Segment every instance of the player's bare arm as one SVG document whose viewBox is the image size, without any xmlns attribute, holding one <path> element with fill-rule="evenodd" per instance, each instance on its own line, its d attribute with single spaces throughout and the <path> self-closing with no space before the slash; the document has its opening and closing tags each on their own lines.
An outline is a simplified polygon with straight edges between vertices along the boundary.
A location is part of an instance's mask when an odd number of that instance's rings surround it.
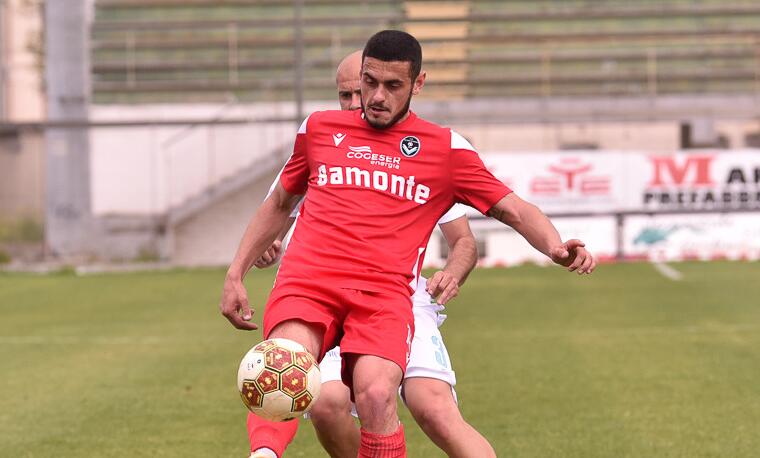
<svg viewBox="0 0 760 458">
<path fill-rule="evenodd" d="M 439 225 L 449 247 L 449 252 L 446 264 L 442 270 L 435 273 L 427 282 L 427 292 L 435 298 L 439 304 L 444 305 L 458 295 L 459 289 L 463 284 L 469 274 L 475 266 L 477 261 L 477 246 L 469 225 L 467 218 L 463 216 L 452 221 Z"/>
<path fill-rule="evenodd" d="M 585 249 L 585 245 L 581 240 L 573 239 L 563 243 L 557 230 L 548 218 L 535 206 L 518 197 L 515 193 L 510 193 L 499 201 L 489 210 L 488 215 L 512 227 L 519 233 L 535 248 L 550 258 L 554 262 L 580 274 L 591 274 L 596 266 L 596 259 Z"/>
<path fill-rule="evenodd" d="M 295 217 L 290 217 L 287 221 L 275 240 L 265 252 L 254 262 L 254 266 L 261 269 L 269 267 L 278 262 L 283 252 L 283 241 L 295 221 Z"/>
<path fill-rule="evenodd" d="M 270 246 L 282 229 L 301 196 L 290 194 L 278 183 L 272 193 L 262 204 L 252 218 L 247 227 L 234 258 L 227 272 L 220 307 L 221 312 L 237 329 L 252 330 L 259 328 L 256 324 L 249 321 L 252 315 L 243 281 L 245 275 L 253 265 L 254 261 L 262 255 Z"/>
</svg>

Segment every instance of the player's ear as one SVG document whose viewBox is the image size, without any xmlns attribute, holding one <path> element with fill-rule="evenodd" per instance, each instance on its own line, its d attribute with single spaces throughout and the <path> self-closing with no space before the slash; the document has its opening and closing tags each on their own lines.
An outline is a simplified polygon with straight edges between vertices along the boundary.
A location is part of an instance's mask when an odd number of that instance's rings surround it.
<svg viewBox="0 0 760 458">
<path fill-rule="evenodd" d="M 426 77 L 426 72 L 422 70 L 415 80 L 413 86 L 412 94 L 414 95 L 418 95 L 424 85 L 424 84 Z"/>
</svg>

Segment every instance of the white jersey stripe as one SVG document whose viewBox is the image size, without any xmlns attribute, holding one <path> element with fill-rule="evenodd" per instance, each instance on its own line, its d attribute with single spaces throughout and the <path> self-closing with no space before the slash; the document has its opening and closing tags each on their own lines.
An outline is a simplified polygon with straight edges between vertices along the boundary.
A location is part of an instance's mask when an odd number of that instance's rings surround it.
<svg viewBox="0 0 760 458">
<path fill-rule="evenodd" d="M 297 134 L 305 134 L 307 131 L 307 123 L 310 115 L 306 117 L 300 126 L 298 130 Z"/>
<path fill-rule="evenodd" d="M 463 149 L 470 150 L 474 152 L 476 151 L 474 147 L 470 144 L 471 143 L 459 134 L 453 130 L 451 130 L 451 149 Z"/>
<path fill-rule="evenodd" d="M 415 290 L 417 289 L 418 275 L 418 267 L 420 263 L 420 259 L 427 247 L 419 247 L 418 250 L 418 255 L 412 271 L 413 275 L 413 279 L 411 280 L 409 284 L 412 289 Z"/>
</svg>

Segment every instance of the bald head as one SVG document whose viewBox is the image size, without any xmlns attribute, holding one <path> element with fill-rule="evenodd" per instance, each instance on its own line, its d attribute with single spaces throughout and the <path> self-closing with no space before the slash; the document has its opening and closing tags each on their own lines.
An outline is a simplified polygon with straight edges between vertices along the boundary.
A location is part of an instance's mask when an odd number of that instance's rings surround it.
<svg viewBox="0 0 760 458">
<path fill-rule="evenodd" d="M 362 51 L 355 51 L 344 58 L 338 66 L 336 74 L 336 82 L 338 93 L 340 106 L 342 110 L 355 110 L 361 108 L 360 78 L 362 58 Z"/>
</svg>

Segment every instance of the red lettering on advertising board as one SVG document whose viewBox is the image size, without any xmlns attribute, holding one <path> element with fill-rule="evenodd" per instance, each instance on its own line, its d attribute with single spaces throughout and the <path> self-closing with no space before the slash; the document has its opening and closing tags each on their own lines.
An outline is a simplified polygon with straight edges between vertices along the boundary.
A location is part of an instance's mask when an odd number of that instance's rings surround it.
<svg viewBox="0 0 760 458">
<path fill-rule="evenodd" d="M 577 175 L 585 173 L 591 170 L 592 166 L 590 165 L 581 165 L 579 166 L 572 163 L 564 163 L 559 166 L 555 166 L 553 165 L 548 167 L 549 171 L 559 174 L 565 178 L 566 189 L 574 189 L 574 181 Z"/>
<path fill-rule="evenodd" d="M 574 158 L 565 158 L 558 164 L 548 166 L 547 170 L 555 175 L 553 176 L 535 177 L 530 183 L 530 189 L 532 193 L 543 195 L 559 195 L 564 192 L 577 192 L 584 196 L 606 194 L 610 193 L 610 178 L 603 176 L 591 176 L 587 174 L 593 170 L 593 164 L 583 164 L 580 159 Z"/>
<path fill-rule="evenodd" d="M 654 173 L 653 180 L 648 184 L 651 186 L 686 185 L 697 186 L 710 186 L 714 184 L 711 180 L 710 175 L 710 167 L 714 156 L 691 156 L 687 158 L 680 165 L 674 156 L 667 156 L 665 157 L 650 157 L 654 167 Z"/>
</svg>

